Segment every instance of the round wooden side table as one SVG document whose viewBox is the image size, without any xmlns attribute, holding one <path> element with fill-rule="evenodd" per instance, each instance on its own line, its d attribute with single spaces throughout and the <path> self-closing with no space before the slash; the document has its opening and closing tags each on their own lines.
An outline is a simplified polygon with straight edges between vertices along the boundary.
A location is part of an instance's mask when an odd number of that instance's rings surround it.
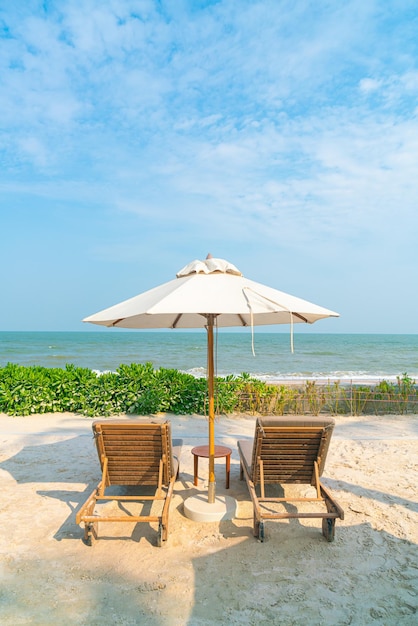
<svg viewBox="0 0 418 626">
<path fill-rule="evenodd" d="M 220 458 L 225 457 L 226 461 L 226 489 L 229 489 L 230 475 L 230 458 L 232 451 L 229 447 L 223 446 L 215 445 L 215 449 L 214 458 Z M 192 448 L 191 452 L 194 456 L 194 485 L 197 486 L 198 484 L 198 461 L 199 457 L 209 458 L 209 445 L 204 445 Z"/>
</svg>

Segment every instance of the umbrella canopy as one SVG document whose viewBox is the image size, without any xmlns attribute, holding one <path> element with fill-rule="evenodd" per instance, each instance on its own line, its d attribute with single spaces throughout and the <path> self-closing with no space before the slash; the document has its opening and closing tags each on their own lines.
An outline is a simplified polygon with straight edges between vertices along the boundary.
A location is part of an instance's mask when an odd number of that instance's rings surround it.
<svg viewBox="0 0 418 626">
<path fill-rule="evenodd" d="M 178 272 L 175 279 L 161 285 L 86 318 L 82 321 L 110 327 L 137 328 L 147 329 L 156 328 L 206 328 L 208 336 L 208 378 L 209 414 L 209 502 L 214 502 L 215 494 L 214 459 L 214 374 L 213 351 L 213 326 L 224 327 L 305 323 L 313 323 L 320 319 L 331 317 L 339 317 L 337 313 L 264 285 L 245 278 L 235 266 L 227 261 L 208 256 L 204 261 L 193 261 Z"/>
<path fill-rule="evenodd" d="M 221 259 L 210 258 L 203 261 L 194 261 L 178 272 L 175 279 L 86 318 L 83 321 L 110 327 L 139 328 L 207 328 L 207 315 L 215 315 L 217 327 L 225 327 L 295 323 L 313 323 L 318 320 L 332 316 L 338 317 L 337 313 L 264 285 L 245 278 L 234 265 Z"/>
</svg>

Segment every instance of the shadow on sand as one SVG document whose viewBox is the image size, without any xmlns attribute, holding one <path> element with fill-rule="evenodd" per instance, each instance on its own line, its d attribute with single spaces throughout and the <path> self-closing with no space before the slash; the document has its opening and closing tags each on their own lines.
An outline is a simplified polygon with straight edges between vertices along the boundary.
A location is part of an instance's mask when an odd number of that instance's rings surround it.
<svg viewBox="0 0 418 626">
<path fill-rule="evenodd" d="M 155 543 L 155 529 L 144 523 L 135 525 L 131 535 L 99 534 L 105 548 L 101 567 L 95 564 L 95 552 L 81 545 L 82 529 L 75 524 L 75 513 L 100 479 L 100 467 L 91 434 L 81 434 L 58 442 L 27 446 L 0 464 L 0 468 L 19 485 L 33 485 L 36 496 L 65 503 L 67 510 L 53 536 L 55 540 L 76 539 L 64 548 L 60 558 L 57 550 L 41 557 L 23 557 L 16 568 L 17 555 L 5 554 L 0 614 L 2 622 L 8 626 L 18 622 L 36 625 L 62 622 L 63 605 L 68 616 L 68 624 L 114 624 L 154 626 L 266 625 L 295 626 L 309 624 L 351 624 L 415 626 L 417 618 L 417 541 L 396 536 L 388 531 L 385 522 L 353 522 L 354 516 L 337 525 L 335 542 L 330 544 L 322 538 L 320 526 L 305 525 L 298 520 L 268 523 L 266 542 L 260 543 L 252 536 L 252 518 L 211 524 L 209 532 L 218 536 L 214 544 L 202 543 L 196 546 L 196 556 L 184 562 L 183 537 L 176 537 L 153 584 L 146 582 Z M 389 506 L 394 504 L 404 507 L 407 513 L 416 510 L 416 503 L 375 489 L 364 489 L 351 483 L 327 479 L 326 483 L 333 489 L 374 500 Z M 103 558 L 113 545 L 113 559 L 130 562 L 133 550 L 137 550 L 137 563 L 131 575 L 116 573 Z M 176 486 L 177 507 L 181 513 L 181 502 L 195 492 L 190 486 L 193 477 L 185 472 Z M 237 480 L 238 469 L 235 465 L 231 494 L 240 502 L 249 500 L 245 484 Z M 184 603 L 172 596 L 170 585 L 179 577 L 191 599 Z M 16 503 L 22 506 L 21 494 L 16 487 Z M 42 483 L 55 483 L 54 488 L 42 489 Z M 142 565 L 142 554 L 147 554 L 147 565 Z M 22 577 L 32 583 L 25 589 Z"/>
</svg>

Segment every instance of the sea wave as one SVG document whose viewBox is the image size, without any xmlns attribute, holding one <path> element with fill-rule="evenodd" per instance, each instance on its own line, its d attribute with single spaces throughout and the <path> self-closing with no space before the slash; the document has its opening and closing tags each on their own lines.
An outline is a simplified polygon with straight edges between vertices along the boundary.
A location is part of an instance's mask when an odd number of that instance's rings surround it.
<svg viewBox="0 0 418 626">
<path fill-rule="evenodd" d="M 320 384 L 334 383 L 349 384 L 363 384 L 376 385 L 383 381 L 385 381 L 396 384 L 402 375 L 372 374 L 364 372 L 328 372 L 326 373 L 300 374 L 250 374 L 255 378 L 262 380 L 264 382 L 274 384 L 292 384 L 303 383 L 310 381 Z M 418 381 L 418 374 L 408 376 L 414 381 Z"/>
<path fill-rule="evenodd" d="M 269 384 L 303 384 L 307 382 L 314 382 L 318 384 L 338 383 L 345 384 L 360 384 L 376 385 L 383 381 L 385 381 L 396 384 L 403 374 L 396 375 L 390 374 L 371 374 L 370 372 L 356 371 L 336 371 L 332 372 L 323 372 L 305 373 L 301 372 L 287 373 L 268 373 L 248 372 L 248 376 Z M 205 378 L 207 374 L 206 368 L 200 367 L 196 367 L 185 370 L 179 370 L 180 372 L 194 376 L 196 378 Z M 223 378 L 227 376 L 233 376 L 240 377 L 242 372 L 233 372 L 217 373 L 218 377 Z M 108 369 L 104 370 L 96 369 L 91 370 L 98 376 L 109 373 L 117 373 L 116 371 Z M 407 376 L 418 383 L 418 372 Z"/>
<path fill-rule="evenodd" d="M 386 381 L 392 383 L 397 383 L 399 378 L 403 377 L 401 373 L 397 375 L 381 373 L 373 373 L 362 371 L 335 371 L 331 372 L 318 372 L 306 373 L 302 372 L 286 373 L 270 373 L 248 372 L 249 376 L 267 383 L 276 384 L 296 384 L 311 381 L 323 384 L 329 383 L 339 382 L 343 384 L 367 384 L 374 385 L 378 384 L 382 381 Z M 203 368 L 193 368 L 185 372 L 197 377 L 202 377 L 206 376 L 206 370 Z M 243 373 L 237 371 L 225 373 L 218 372 L 218 376 L 223 377 L 228 375 L 239 376 Z M 418 372 L 415 374 L 408 374 L 409 378 L 418 382 Z"/>
</svg>

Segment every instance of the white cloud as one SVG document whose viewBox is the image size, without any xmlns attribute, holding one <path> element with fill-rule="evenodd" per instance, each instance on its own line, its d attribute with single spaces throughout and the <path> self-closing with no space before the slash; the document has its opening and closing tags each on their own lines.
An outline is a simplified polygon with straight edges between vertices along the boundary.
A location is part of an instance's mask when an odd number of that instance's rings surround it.
<svg viewBox="0 0 418 626">
<path fill-rule="evenodd" d="M 380 89 L 382 82 L 375 79 L 368 78 L 364 78 L 360 80 L 359 87 L 361 91 L 366 93 L 374 92 Z"/>
<path fill-rule="evenodd" d="M 32 161 L 32 163 L 42 169 L 46 167 L 49 163 L 49 159 L 48 152 L 44 145 L 35 137 L 28 137 L 20 139 L 20 144 L 22 152 Z"/>
<path fill-rule="evenodd" d="M 0 40 L 0 67 L 3 83 L 0 98 L 2 121 L 3 173 L 9 178 L 4 193 L 12 189 L 30 202 L 45 198 L 51 205 L 70 202 L 81 211 L 93 207 L 118 223 L 128 240 L 133 228 L 148 238 L 147 250 L 160 243 L 179 247 L 212 240 L 245 248 L 263 246 L 263 253 L 285 249 L 303 259 L 314 246 L 324 255 L 359 254 L 355 246 L 368 240 L 375 253 L 401 235 L 407 248 L 418 229 L 416 212 L 418 143 L 417 109 L 418 73 L 415 36 L 410 25 L 414 6 L 406 4 L 394 14 L 380 3 L 356 0 L 327 4 L 262 0 L 257 2 L 161 3 L 120 0 L 67 0 L 52 8 L 3 9 L 3 18 L 11 35 Z M 118 255 L 123 246 L 118 240 L 112 248 L 110 234 L 103 245 L 94 245 L 97 255 L 105 256 L 107 249 Z M 141 253 L 129 242 L 126 259 Z"/>
</svg>

